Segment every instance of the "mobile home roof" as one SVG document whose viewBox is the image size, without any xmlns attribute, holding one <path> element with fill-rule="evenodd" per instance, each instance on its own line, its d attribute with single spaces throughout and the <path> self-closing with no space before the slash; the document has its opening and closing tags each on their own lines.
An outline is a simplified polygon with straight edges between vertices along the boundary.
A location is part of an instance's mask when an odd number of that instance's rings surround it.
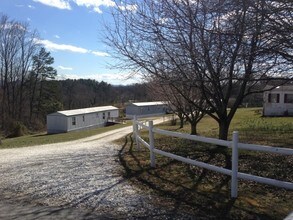
<svg viewBox="0 0 293 220">
<path fill-rule="evenodd" d="M 283 86 L 278 86 L 275 88 L 270 91 L 293 91 L 293 85 L 285 85 Z M 273 86 L 266 86 L 265 89 L 269 89 L 273 88 Z"/>
<path fill-rule="evenodd" d="M 57 114 L 59 115 L 61 114 L 67 116 L 71 116 L 85 114 L 93 113 L 97 112 L 101 112 L 113 110 L 118 110 L 118 108 L 113 106 L 103 106 L 99 107 L 96 107 L 86 108 L 70 110 L 60 111 L 50 114 L 53 115 Z"/>
<path fill-rule="evenodd" d="M 147 106 L 162 105 L 166 105 L 167 103 L 168 102 L 158 101 L 156 102 L 143 102 L 131 103 L 132 105 L 139 106 Z"/>
</svg>

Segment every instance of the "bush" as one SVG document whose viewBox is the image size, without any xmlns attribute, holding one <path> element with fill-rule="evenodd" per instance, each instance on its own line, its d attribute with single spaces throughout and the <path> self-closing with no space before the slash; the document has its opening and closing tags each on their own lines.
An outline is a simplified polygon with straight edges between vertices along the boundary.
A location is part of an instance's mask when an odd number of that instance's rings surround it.
<svg viewBox="0 0 293 220">
<path fill-rule="evenodd" d="M 28 130 L 24 124 L 18 121 L 14 121 L 12 122 L 11 123 L 9 127 L 8 134 L 8 136 L 6 137 L 10 138 L 24 136 L 22 135 L 28 134 Z"/>
<path fill-rule="evenodd" d="M 28 128 L 32 131 L 42 131 L 46 130 L 46 121 L 38 118 L 34 118 L 31 122 L 25 124 L 29 125 Z"/>
</svg>

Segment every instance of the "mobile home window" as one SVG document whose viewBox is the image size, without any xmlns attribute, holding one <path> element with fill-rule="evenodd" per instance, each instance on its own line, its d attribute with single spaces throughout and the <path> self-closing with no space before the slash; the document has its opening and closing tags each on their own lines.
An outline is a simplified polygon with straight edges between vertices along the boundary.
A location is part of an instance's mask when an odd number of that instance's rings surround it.
<svg viewBox="0 0 293 220">
<path fill-rule="evenodd" d="M 105 113 L 103 113 L 103 119 L 105 119 Z"/>
<path fill-rule="evenodd" d="M 85 116 L 83 116 L 83 122 L 85 122 Z"/>
<path fill-rule="evenodd" d="M 268 102 L 271 103 L 279 103 L 280 98 L 280 94 L 271 94 L 271 92 L 268 96 Z"/>
<path fill-rule="evenodd" d="M 284 97 L 284 103 L 293 103 L 293 94 L 285 94 Z"/>
<path fill-rule="evenodd" d="M 76 117 L 72 117 L 72 125 L 76 125 Z"/>
<path fill-rule="evenodd" d="M 110 117 L 110 112 L 108 112 L 108 117 Z"/>
</svg>

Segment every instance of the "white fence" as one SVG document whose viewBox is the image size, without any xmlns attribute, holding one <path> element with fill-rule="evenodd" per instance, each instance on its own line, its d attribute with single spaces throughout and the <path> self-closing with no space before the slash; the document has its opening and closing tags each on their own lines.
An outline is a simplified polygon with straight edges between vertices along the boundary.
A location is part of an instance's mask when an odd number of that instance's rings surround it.
<svg viewBox="0 0 293 220">
<path fill-rule="evenodd" d="M 151 166 L 154 167 L 156 166 L 155 158 L 155 154 L 159 154 L 188 164 L 201 167 L 207 169 L 225 174 L 231 176 L 231 197 L 236 198 L 238 194 L 238 178 L 255 181 L 261 183 L 267 184 L 279 187 L 288 189 L 293 190 L 293 183 L 289 182 L 272 179 L 244 173 L 238 172 L 238 149 L 267 152 L 271 153 L 275 153 L 285 155 L 293 155 L 293 149 L 285 148 L 280 148 L 268 146 L 247 144 L 239 143 L 238 132 L 234 130 L 233 134 L 232 141 L 219 140 L 219 139 L 203 137 L 195 135 L 183 134 L 183 133 L 167 131 L 153 127 L 153 121 L 149 121 L 147 126 L 147 122 L 142 123 L 134 119 L 133 122 L 133 131 L 135 140 L 138 148 L 140 147 L 140 143 L 142 144 L 150 150 L 150 156 Z M 175 137 L 197 141 L 232 148 L 232 168 L 231 170 L 195 160 L 190 159 L 160 150 L 155 148 L 154 133 Z M 147 129 L 149 132 L 149 143 L 142 139 L 139 134 L 141 129 Z"/>
</svg>

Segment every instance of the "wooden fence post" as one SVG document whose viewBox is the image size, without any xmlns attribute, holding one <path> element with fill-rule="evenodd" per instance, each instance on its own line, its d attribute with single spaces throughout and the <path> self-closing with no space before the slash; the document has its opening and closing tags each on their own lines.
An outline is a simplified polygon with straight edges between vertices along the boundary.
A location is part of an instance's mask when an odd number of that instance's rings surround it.
<svg viewBox="0 0 293 220">
<path fill-rule="evenodd" d="M 151 167 L 155 167 L 156 166 L 155 161 L 154 145 L 154 140 L 153 125 L 153 121 L 149 121 L 149 139 L 150 151 L 150 155 Z"/>
<path fill-rule="evenodd" d="M 238 148 L 239 136 L 238 131 L 234 131 L 233 133 L 232 142 L 232 168 L 231 185 L 231 197 L 233 198 L 237 198 L 238 194 Z"/>
</svg>

